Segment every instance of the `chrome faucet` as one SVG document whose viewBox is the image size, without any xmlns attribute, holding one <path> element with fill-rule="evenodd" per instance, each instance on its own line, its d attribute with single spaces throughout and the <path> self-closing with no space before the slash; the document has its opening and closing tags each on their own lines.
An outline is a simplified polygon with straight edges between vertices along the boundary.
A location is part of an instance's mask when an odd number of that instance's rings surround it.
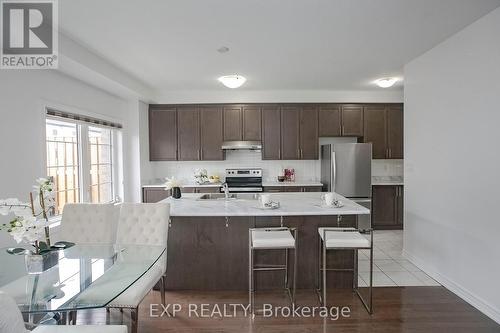
<svg viewBox="0 0 500 333">
<path fill-rule="evenodd" d="M 222 188 L 224 192 L 225 196 L 225 199 L 229 199 L 229 188 L 227 182 L 226 182 L 222 184 Z"/>
</svg>

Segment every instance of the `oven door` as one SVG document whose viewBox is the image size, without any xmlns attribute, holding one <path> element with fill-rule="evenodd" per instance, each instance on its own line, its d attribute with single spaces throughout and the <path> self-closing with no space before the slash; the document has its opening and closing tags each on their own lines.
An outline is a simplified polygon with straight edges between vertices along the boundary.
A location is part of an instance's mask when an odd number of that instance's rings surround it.
<svg viewBox="0 0 500 333">
<path fill-rule="evenodd" d="M 225 180 L 228 186 L 230 192 L 263 192 L 262 183 L 262 177 L 226 177 Z"/>
</svg>

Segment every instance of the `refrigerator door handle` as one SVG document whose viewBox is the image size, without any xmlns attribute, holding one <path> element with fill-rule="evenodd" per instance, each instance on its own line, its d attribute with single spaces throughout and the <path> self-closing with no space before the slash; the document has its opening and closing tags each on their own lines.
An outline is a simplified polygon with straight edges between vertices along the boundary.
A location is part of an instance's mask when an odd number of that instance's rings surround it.
<svg viewBox="0 0 500 333">
<path fill-rule="evenodd" d="M 332 167 L 332 178 L 331 176 L 332 187 L 331 191 L 334 192 L 335 192 L 336 188 L 336 167 L 336 153 L 334 152 L 331 153 Z"/>
</svg>

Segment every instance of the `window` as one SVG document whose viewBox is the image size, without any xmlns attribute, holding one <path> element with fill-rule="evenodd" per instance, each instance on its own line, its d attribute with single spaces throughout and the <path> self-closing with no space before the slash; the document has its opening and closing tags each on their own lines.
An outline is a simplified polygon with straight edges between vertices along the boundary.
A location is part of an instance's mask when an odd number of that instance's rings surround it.
<svg viewBox="0 0 500 333">
<path fill-rule="evenodd" d="M 72 119 L 55 118 L 48 116 L 46 122 L 47 175 L 53 179 L 54 183 L 56 204 L 54 215 L 60 215 L 66 203 L 88 202 L 95 203 L 105 203 L 114 201 L 116 191 L 114 177 L 115 169 L 117 164 L 114 160 L 113 144 L 115 140 L 117 130 L 106 126 L 90 125 L 85 122 Z"/>
</svg>

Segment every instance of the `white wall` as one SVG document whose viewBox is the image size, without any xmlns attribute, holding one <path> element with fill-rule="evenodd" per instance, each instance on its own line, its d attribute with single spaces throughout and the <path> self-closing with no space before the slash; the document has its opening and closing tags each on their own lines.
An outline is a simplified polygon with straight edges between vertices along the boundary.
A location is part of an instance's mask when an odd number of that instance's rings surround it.
<svg viewBox="0 0 500 333">
<path fill-rule="evenodd" d="M 138 119 L 139 115 L 137 102 L 132 102 L 114 96 L 53 70 L 1 70 L 0 78 L 0 198 L 15 197 L 26 200 L 35 179 L 46 174 L 45 163 L 45 106 L 49 105 L 69 111 L 80 113 L 90 113 L 106 119 L 117 121 L 124 125 L 123 134 L 123 147 L 125 160 L 123 173 L 124 185 L 124 198 L 128 201 L 140 201 L 139 141 Z M 9 239 L 4 232 L 0 232 L 0 247 L 5 246 L 5 241 Z M 136 160 L 137 164 L 127 162 Z"/>
<path fill-rule="evenodd" d="M 405 252 L 413 261 L 440 282 L 500 323 L 500 289 L 497 285 L 500 280 L 500 222 L 498 210 L 500 199 L 500 151 L 498 147 L 500 140 L 500 9 L 497 9 L 405 66 Z"/>
</svg>

